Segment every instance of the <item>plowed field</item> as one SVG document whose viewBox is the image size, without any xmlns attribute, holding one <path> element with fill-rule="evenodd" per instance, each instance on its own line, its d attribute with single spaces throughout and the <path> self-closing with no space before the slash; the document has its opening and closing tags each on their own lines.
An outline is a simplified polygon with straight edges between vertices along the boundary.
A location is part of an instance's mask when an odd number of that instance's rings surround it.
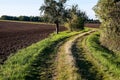
<svg viewBox="0 0 120 80">
<path fill-rule="evenodd" d="M 48 35 L 49 37 L 49 34 L 55 31 L 55 27 L 54 25 L 46 24 L 38 24 L 26 23 L 10 22 L 6 22 L 0 21 L 0 63 L 1 63 L 8 58 L 6 57 L 8 56 L 12 53 L 14 53 L 18 50 L 26 47 L 31 45 L 32 44 L 37 42 L 47 37 Z M 61 27 L 60 30 L 61 31 L 65 30 L 65 28 L 63 27 Z"/>
</svg>

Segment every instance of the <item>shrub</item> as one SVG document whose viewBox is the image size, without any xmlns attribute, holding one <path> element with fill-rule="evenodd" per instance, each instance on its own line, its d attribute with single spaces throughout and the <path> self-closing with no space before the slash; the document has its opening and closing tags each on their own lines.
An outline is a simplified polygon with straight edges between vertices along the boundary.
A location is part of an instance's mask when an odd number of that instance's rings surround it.
<svg viewBox="0 0 120 80">
<path fill-rule="evenodd" d="M 78 10 L 78 5 L 73 5 L 71 9 L 66 10 L 67 16 L 66 14 L 67 18 L 66 23 L 65 22 L 65 27 L 69 28 L 68 29 L 68 30 L 73 31 L 78 31 L 84 29 L 84 23 L 87 19 L 88 18 L 86 14 L 85 13 L 85 12 L 80 11 L 82 10 Z"/>
<path fill-rule="evenodd" d="M 120 0 L 99 0 L 98 4 L 94 7 L 94 9 L 97 15 L 100 19 L 100 20 L 102 23 L 101 28 L 101 32 L 100 39 L 103 46 L 105 46 L 114 51 L 120 51 L 120 16 L 119 18 L 120 14 Z"/>
</svg>

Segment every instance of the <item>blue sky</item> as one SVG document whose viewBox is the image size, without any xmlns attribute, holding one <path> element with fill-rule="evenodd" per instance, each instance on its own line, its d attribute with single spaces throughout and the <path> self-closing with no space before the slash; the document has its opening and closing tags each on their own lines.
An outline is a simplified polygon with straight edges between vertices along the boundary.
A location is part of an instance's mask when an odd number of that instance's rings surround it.
<svg viewBox="0 0 120 80">
<path fill-rule="evenodd" d="M 39 10 L 40 6 L 44 3 L 44 0 L 0 0 L 0 16 L 3 15 L 18 16 L 22 15 L 31 16 L 38 16 L 40 15 L 40 11 Z M 82 9 L 80 10 L 85 11 L 90 18 L 95 18 L 95 14 L 93 10 L 92 9 L 95 4 L 97 4 L 97 1 L 99 0 L 68 0 L 68 3 L 67 1 L 66 5 L 70 5 L 77 4 L 79 5 L 79 9 Z"/>
</svg>

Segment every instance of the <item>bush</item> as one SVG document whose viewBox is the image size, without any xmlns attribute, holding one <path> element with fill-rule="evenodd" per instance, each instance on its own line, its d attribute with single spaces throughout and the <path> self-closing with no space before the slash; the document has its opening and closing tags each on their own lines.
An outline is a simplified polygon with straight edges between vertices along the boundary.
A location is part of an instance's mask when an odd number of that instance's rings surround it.
<svg viewBox="0 0 120 80">
<path fill-rule="evenodd" d="M 78 9 L 78 5 L 73 5 L 71 9 L 66 10 L 67 16 L 66 14 L 67 18 L 66 23 L 65 22 L 65 27 L 69 28 L 68 29 L 68 30 L 73 31 L 78 31 L 84 29 L 84 24 L 85 22 L 88 18 L 85 12 L 82 12 L 82 11 Z"/>
<path fill-rule="evenodd" d="M 97 15 L 100 19 L 100 20 L 102 23 L 101 27 L 99 28 L 101 28 L 101 32 L 100 39 L 102 45 L 109 48 L 109 49 L 118 52 L 116 51 L 120 51 L 120 16 L 119 18 L 120 14 L 120 0 L 99 0 L 98 4 L 94 7 L 94 9 Z"/>
<path fill-rule="evenodd" d="M 65 23 L 65 27 L 69 28 L 68 29 L 68 30 L 73 31 L 78 31 L 84 29 L 84 21 L 86 21 L 82 18 L 77 16 L 78 15 L 73 15 L 73 19 L 72 19 Z"/>
</svg>

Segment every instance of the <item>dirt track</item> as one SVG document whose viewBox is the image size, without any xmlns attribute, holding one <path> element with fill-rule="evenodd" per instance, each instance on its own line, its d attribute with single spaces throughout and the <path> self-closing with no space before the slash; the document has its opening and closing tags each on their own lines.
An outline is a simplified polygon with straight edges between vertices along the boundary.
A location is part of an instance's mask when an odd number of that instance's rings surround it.
<svg viewBox="0 0 120 80">
<path fill-rule="evenodd" d="M 20 49 L 24 48 L 43 39 L 47 37 L 48 35 L 49 37 L 49 34 L 55 31 L 55 27 L 54 25 L 42 24 L 36 24 L 24 23 L 8 22 L 1 22 L 0 20 L 0 61 L 1 59 L 0 63 L 4 61 L 7 57 L 8 55 L 9 57 L 10 53 L 13 53 Z M 62 26 L 60 30 L 62 31 L 65 30 L 64 26 L 63 28 Z"/>
<path fill-rule="evenodd" d="M 89 34 L 95 32 L 93 31 L 87 31 L 89 32 L 85 32 L 71 38 L 69 38 L 71 39 L 67 41 L 63 44 L 61 44 L 63 45 L 59 47 L 57 55 L 57 63 L 56 61 L 57 67 L 57 74 L 56 78 L 59 78 L 54 80 L 64 80 L 64 78 L 67 78 L 65 80 L 76 80 L 80 79 L 80 75 L 78 73 L 78 67 L 77 69 L 76 64 L 75 58 L 74 55 L 73 57 L 72 48 L 74 44 L 77 39 Z M 66 77 L 64 77 L 65 75 Z"/>
</svg>

